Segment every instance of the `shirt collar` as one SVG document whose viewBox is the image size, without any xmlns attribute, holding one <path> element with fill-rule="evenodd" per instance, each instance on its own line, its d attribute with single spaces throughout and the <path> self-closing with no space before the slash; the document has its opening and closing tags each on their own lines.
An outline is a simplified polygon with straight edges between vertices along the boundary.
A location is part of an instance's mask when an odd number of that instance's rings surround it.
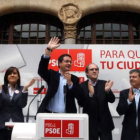
<svg viewBox="0 0 140 140">
<path fill-rule="evenodd" d="M 89 78 L 89 82 L 90 80 L 93 86 L 97 86 L 96 85 L 98 81 L 98 78 L 95 82 L 91 81 Z"/>
<path fill-rule="evenodd" d="M 10 84 L 8 84 L 8 88 L 11 88 Z M 14 89 L 18 88 L 17 87 L 17 84 L 16 84 Z"/>
<path fill-rule="evenodd" d="M 58 72 L 60 75 L 60 76 L 64 76 L 61 74 L 60 68 Z"/>
<path fill-rule="evenodd" d="M 133 88 L 133 92 L 140 93 L 140 88 L 136 89 L 137 88 Z"/>
</svg>

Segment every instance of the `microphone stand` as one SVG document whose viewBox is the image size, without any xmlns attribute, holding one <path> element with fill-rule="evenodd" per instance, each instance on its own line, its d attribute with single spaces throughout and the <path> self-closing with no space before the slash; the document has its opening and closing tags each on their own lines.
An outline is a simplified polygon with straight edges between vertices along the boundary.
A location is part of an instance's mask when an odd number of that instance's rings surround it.
<svg viewBox="0 0 140 140">
<path fill-rule="evenodd" d="M 44 88 L 44 85 L 42 86 L 41 87 L 37 92 L 37 93 L 32 100 L 29 105 L 28 108 L 26 119 L 26 122 L 30 121 L 29 120 L 29 112 L 30 106 L 33 101 L 41 92 Z"/>
</svg>

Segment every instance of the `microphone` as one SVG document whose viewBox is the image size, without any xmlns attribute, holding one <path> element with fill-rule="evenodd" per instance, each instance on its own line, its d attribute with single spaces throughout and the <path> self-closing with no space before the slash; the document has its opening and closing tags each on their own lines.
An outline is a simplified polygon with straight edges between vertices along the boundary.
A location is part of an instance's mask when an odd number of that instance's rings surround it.
<svg viewBox="0 0 140 140">
<path fill-rule="evenodd" d="M 44 85 L 40 86 L 42 87 L 37 91 L 37 95 L 38 93 L 39 95 L 44 88 Z"/>
<path fill-rule="evenodd" d="M 65 84 L 64 86 L 64 94 L 68 93 L 67 92 L 67 88 Z"/>
<path fill-rule="evenodd" d="M 44 88 L 44 85 L 42 85 L 40 89 L 39 87 L 39 91 L 38 89 L 37 93 L 31 101 L 28 107 L 27 115 L 26 118 L 26 122 L 28 122 L 29 118 L 29 110 L 30 106 L 33 101 L 41 92 Z"/>
</svg>

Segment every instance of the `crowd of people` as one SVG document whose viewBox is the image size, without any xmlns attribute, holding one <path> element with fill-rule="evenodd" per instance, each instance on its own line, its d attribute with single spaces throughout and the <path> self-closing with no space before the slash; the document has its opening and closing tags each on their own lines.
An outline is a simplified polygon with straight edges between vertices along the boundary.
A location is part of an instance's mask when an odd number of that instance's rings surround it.
<svg viewBox="0 0 140 140">
<path fill-rule="evenodd" d="M 37 113 L 77 113 L 77 107 L 76 109 L 75 99 L 77 99 L 79 106 L 83 107 L 83 113 L 88 114 L 89 118 L 89 140 L 112 140 L 112 130 L 114 129 L 114 125 L 112 117 L 109 108 L 108 103 L 112 103 L 115 101 L 115 97 L 111 89 L 113 85 L 113 81 L 109 80 L 107 81 L 98 79 L 99 73 L 99 68 L 95 63 L 91 63 L 86 66 L 85 73 L 87 77 L 86 81 L 80 84 L 79 83 L 79 78 L 76 76 L 70 73 L 71 68 L 72 64 L 72 59 L 69 54 L 65 54 L 61 55 L 58 59 L 58 63 L 59 71 L 55 71 L 51 69 L 48 69 L 49 61 L 51 57 L 51 52 L 60 46 L 59 40 L 57 37 L 53 37 L 49 42 L 46 49 L 44 54 L 42 56 L 39 64 L 38 73 L 46 82 L 48 86 L 47 94 L 46 94 L 39 107 Z M 26 85 L 24 87 L 20 85 L 20 73 L 16 67 L 10 67 L 5 73 L 3 86 L 0 82 L 0 140 L 10 140 L 12 129 L 5 127 L 5 122 L 24 122 L 22 110 L 27 104 L 28 93 L 27 89 L 35 83 L 35 79 L 33 79 Z M 120 97 L 118 105 L 116 109 L 119 115 L 124 115 L 123 126 L 122 131 L 121 140 L 140 140 L 140 105 L 139 101 L 140 95 L 140 70 L 134 69 L 129 72 L 129 76 L 131 88 L 120 91 Z"/>
</svg>

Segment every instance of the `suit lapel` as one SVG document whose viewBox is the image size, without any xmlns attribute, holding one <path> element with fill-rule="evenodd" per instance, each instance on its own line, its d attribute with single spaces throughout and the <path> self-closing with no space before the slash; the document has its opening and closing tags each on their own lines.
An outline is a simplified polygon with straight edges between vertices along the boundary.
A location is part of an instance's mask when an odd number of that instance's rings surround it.
<svg viewBox="0 0 140 140">
<path fill-rule="evenodd" d="M 89 94 L 88 85 L 88 81 L 90 80 L 86 80 L 85 84 L 83 85 L 85 86 L 84 89 L 86 94 Z"/>
<path fill-rule="evenodd" d="M 14 92 L 13 97 L 11 101 L 13 101 L 15 97 L 19 94 L 20 94 L 20 90 L 16 88 Z M 16 94 L 16 92 L 17 92 L 17 93 Z"/>
<path fill-rule="evenodd" d="M 10 103 L 10 95 L 8 90 L 6 94 L 4 92 L 4 94 L 9 101 Z"/>
<path fill-rule="evenodd" d="M 134 100 L 132 102 L 133 107 L 135 112 L 136 112 L 136 106 L 135 97 Z"/>
<path fill-rule="evenodd" d="M 12 100 L 18 95 L 14 92 L 14 94 Z"/>
<path fill-rule="evenodd" d="M 132 102 L 133 107 L 135 112 L 136 112 L 136 107 L 135 96 Z M 134 92 L 133 93 L 134 95 Z"/>
<path fill-rule="evenodd" d="M 140 97 L 139 99 L 138 110 L 140 110 Z"/>
<path fill-rule="evenodd" d="M 140 112 L 140 96 L 139 99 L 138 108 L 138 112 Z"/>
<path fill-rule="evenodd" d="M 60 73 L 58 71 L 55 75 L 54 73 L 53 79 L 53 83 L 54 81 L 53 85 L 51 85 L 53 89 L 53 93 L 52 91 L 50 95 L 48 95 L 52 98 L 53 98 L 57 91 L 59 86 L 60 77 Z"/>
<path fill-rule="evenodd" d="M 8 101 L 9 104 L 11 104 L 10 93 L 9 95 L 9 91 L 8 89 L 7 93 L 3 93 L 4 98 Z"/>
<path fill-rule="evenodd" d="M 104 89 L 104 87 L 102 87 L 101 83 L 100 85 L 100 80 L 98 80 L 96 84 L 96 90 L 97 94 L 96 95 L 98 99 L 98 100 L 102 97 L 103 97 L 102 93 Z"/>
</svg>

